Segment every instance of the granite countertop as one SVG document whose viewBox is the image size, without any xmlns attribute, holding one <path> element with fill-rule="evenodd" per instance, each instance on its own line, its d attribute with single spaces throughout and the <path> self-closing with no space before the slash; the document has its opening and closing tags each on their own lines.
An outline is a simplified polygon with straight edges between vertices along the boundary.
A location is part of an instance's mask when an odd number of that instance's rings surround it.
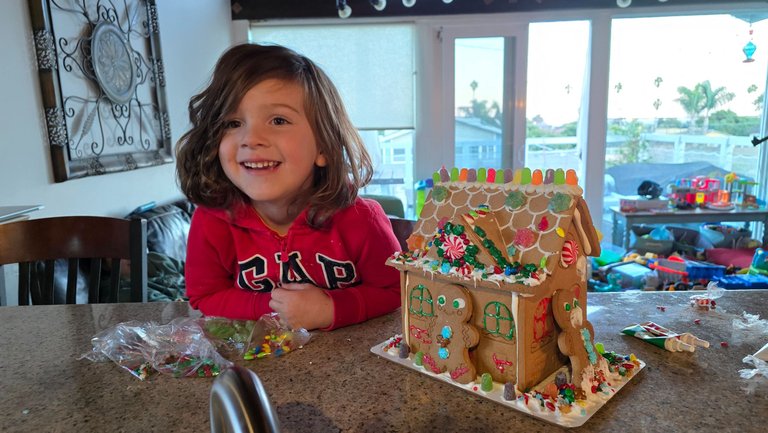
<svg viewBox="0 0 768 433">
<path fill-rule="evenodd" d="M 765 431 L 768 411 L 768 379 L 759 375 L 749 380 L 739 378 L 739 370 L 752 367 L 741 360 L 768 342 L 766 331 L 736 329 L 732 322 L 746 312 L 768 319 L 768 291 L 726 291 L 715 311 L 705 312 L 692 308 L 687 301 L 692 292 L 661 292 L 589 293 L 588 317 L 595 327 L 596 340 L 617 353 L 633 353 L 648 365 L 582 427 L 576 430 L 623 432 L 680 432 Z M 143 383 L 111 362 L 95 363 L 78 357 L 90 350 L 90 338 L 101 330 L 128 320 L 167 322 L 178 316 L 199 315 L 185 303 L 170 303 L 0 307 L 0 431 L 7 432 L 194 432 L 209 432 L 209 394 L 213 379 L 155 376 Z M 423 432 L 561 431 L 561 428 L 405 368 L 370 353 L 370 348 L 400 332 L 399 312 L 331 332 L 314 332 L 308 345 L 282 357 L 237 362 L 258 373 L 277 410 L 283 432 Z M 624 327 L 640 321 L 652 321 L 678 332 L 690 332 L 710 342 L 712 347 L 689 353 L 670 353 L 637 339 L 619 334 Z"/>
</svg>

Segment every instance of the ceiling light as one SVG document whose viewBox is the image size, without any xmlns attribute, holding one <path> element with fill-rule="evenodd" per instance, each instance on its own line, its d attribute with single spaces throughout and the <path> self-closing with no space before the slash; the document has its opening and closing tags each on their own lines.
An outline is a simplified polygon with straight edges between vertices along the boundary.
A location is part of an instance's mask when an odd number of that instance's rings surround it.
<svg viewBox="0 0 768 433">
<path fill-rule="evenodd" d="M 382 11 L 386 6 L 386 0 L 369 0 L 369 1 L 374 8 L 378 11 Z"/>
<path fill-rule="evenodd" d="M 337 0 L 337 5 L 338 13 L 340 18 L 348 18 L 351 14 L 352 10 L 350 6 L 347 4 L 347 0 Z"/>
</svg>

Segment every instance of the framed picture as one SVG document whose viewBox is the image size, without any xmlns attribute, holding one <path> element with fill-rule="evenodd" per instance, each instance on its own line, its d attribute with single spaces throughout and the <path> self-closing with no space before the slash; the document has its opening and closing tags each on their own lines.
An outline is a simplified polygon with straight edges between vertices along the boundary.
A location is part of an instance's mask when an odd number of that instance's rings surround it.
<svg viewBox="0 0 768 433">
<path fill-rule="evenodd" d="M 55 182 L 168 163 L 172 161 L 172 143 L 165 94 L 165 84 L 155 0 L 28 0 L 42 97 Z"/>
</svg>

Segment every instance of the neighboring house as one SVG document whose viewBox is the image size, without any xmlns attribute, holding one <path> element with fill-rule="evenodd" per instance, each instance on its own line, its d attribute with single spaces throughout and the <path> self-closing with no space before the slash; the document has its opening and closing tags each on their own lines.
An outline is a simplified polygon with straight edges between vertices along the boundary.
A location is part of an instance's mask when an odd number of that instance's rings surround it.
<svg viewBox="0 0 768 433">
<path fill-rule="evenodd" d="M 502 138 L 502 131 L 499 127 L 482 123 L 481 119 L 473 117 L 456 117 L 455 120 L 455 161 L 465 161 L 472 164 L 467 168 L 494 167 L 500 167 L 502 154 L 501 150 Z"/>
<path fill-rule="evenodd" d="M 514 383 L 519 390 L 528 390 L 565 365 L 571 365 L 577 390 L 600 381 L 598 371 L 606 371 L 599 361 L 585 361 L 588 353 L 594 353 L 592 328 L 586 317 L 587 271 L 586 256 L 600 254 L 600 245 L 574 171 L 549 170 L 545 173 L 523 169 L 513 173 L 466 169 L 450 174 L 444 169 L 434 177 L 434 185 L 408 242 L 409 251 L 393 257 L 388 263 L 401 271 L 401 283 L 403 334 L 411 353 L 421 352 L 424 367 L 436 374 L 448 373 L 454 381 L 465 384 L 488 372 L 497 383 Z M 568 339 L 578 335 L 578 345 Z"/>
</svg>

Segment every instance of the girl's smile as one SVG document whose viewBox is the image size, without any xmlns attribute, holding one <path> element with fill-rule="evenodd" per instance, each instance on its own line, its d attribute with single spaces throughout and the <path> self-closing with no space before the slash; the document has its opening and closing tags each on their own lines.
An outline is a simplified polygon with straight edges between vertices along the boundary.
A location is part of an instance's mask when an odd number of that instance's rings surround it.
<svg viewBox="0 0 768 433">
<path fill-rule="evenodd" d="M 249 169 L 262 170 L 275 168 L 281 163 L 276 161 L 246 161 L 241 163 L 245 168 Z"/>
</svg>

